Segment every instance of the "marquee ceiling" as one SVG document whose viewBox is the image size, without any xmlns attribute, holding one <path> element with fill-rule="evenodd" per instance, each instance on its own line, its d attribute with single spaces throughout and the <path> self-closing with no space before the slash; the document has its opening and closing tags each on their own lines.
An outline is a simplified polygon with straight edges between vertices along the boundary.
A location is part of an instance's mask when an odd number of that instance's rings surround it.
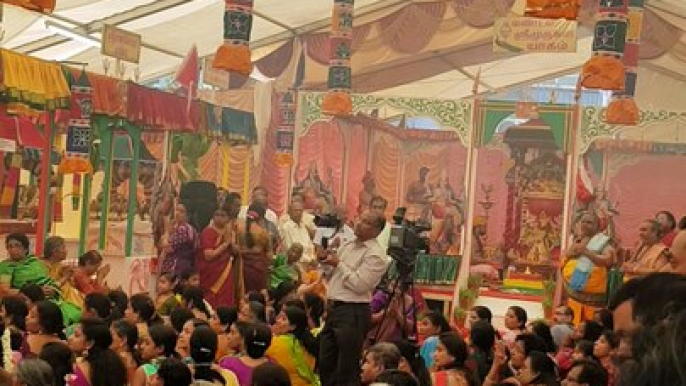
<svg viewBox="0 0 686 386">
<path fill-rule="evenodd" d="M 583 0 L 582 13 L 577 52 L 568 54 L 494 54 L 491 46 L 492 24 L 495 17 L 522 13 L 523 0 L 356 0 L 356 37 L 353 67 L 355 91 L 385 95 L 451 99 L 471 96 L 475 76 L 480 70 L 479 91 L 492 93 L 575 72 L 590 55 L 592 17 L 596 0 Z M 53 15 L 43 16 L 8 5 L 4 7 L 2 47 L 50 60 L 85 62 L 91 71 L 103 72 L 102 57 L 97 48 L 81 39 L 66 38 L 46 28 L 46 19 L 98 39 L 104 22 L 142 35 L 144 46 L 139 67 L 140 80 L 149 80 L 174 72 L 191 46 L 196 43 L 201 56 L 211 55 L 222 42 L 223 0 L 57 0 L 58 7 Z M 255 18 L 253 29 L 252 46 L 258 69 L 268 77 L 277 77 L 284 87 L 297 81 L 306 89 L 324 89 L 327 53 L 326 39 L 331 11 L 331 0 L 255 0 Z M 648 0 L 639 74 L 639 97 L 643 87 L 656 82 L 686 82 L 686 4 L 681 0 Z M 305 69 L 304 77 L 296 79 L 298 63 Z M 665 103 L 676 104 L 672 94 Z M 647 93 L 653 101 L 660 95 Z"/>
</svg>

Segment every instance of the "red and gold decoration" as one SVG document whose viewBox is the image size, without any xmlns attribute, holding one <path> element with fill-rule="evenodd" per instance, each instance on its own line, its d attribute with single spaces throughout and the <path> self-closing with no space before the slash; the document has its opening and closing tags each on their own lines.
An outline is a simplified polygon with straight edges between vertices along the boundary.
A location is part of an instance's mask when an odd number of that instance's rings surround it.
<svg viewBox="0 0 686 386">
<path fill-rule="evenodd" d="M 252 70 L 251 54 L 249 46 L 253 20 L 253 0 L 225 0 L 224 29 L 224 43 L 217 49 L 213 64 L 213 68 L 239 73 L 245 76 L 249 76 Z"/>
<path fill-rule="evenodd" d="M 577 18 L 580 6 L 580 0 L 527 0 L 526 3 L 525 16 L 549 19 L 559 19 L 576 20 Z"/>
<path fill-rule="evenodd" d="M 296 100 L 296 91 L 292 89 L 279 95 L 280 121 L 276 134 L 276 162 L 281 166 L 291 166 L 293 163 L 293 153 L 295 137 Z"/>
<path fill-rule="evenodd" d="M 625 73 L 625 86 L 623 92 L 615 92 L 609 105 L 606 111 L 606 121 L 611 124 L 632 125 L 638 124 L 639 120 L 639 109 L 634 99 L 637 80 L 637 71 L 641 36 L 644 13 L 644 0 L 629 0 L 628 17 L 628 28 L 623 58 Z"/>
<path fill-rule="evenodd" d="M 332 19 L 331 33 L 329 41 L 330 55 L 328 78 L 328 91 L 322 103 L 322 110 L 325 114 L 337 116 L 351 115 L 353 111 L 351 94 L 352 82 L 352 72 L 351 65 L 354 10 L 354 0 L 334 0 Z"/>
<path fill-rule="evenodd" d="M 594 34 L 593 47 L 593 56 L 584 64 L 581 76 L 581 85 L 586 88 L 619 91 L 625 90 L 625 72 L 622 60 L 624 52 L 628 26 L 627 0 L 600 0 Z"/>
<path fill-rule="evenodd" d="M 43 13 L 52 13 L 54 10 L 56 4 L 56 0 L 0 0 L 0 3 L 12 4 L 32 11 Z"/>
<path fill-rule="evenodd" d="M 70 80 L 71 97 L 70 110 L 70 118 L 68 123 L 67 134 L 66 151 L 60 162 L 58 169 L 60 174 L 86 173 L 92 173 L 93 169 L 90 160 L 91 134 L 91 115 L 93 108 L 93 91 L 85 71 L 81 72 L 78 78 L 72 77 L 72 73 L 68 70 L 64 73 Z"/>
</svg>

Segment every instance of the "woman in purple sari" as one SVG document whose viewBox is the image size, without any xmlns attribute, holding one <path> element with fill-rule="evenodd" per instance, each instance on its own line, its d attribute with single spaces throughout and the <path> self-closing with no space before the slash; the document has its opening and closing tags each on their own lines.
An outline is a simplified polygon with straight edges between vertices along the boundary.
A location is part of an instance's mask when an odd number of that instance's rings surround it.
<svg viewBox="0 0 686 386">
<path fill-rule="evenodd" d="M 193 268 L 195 256 L 198 244 L 198 234 L 194 227 L 188 221 L 188 212 L 185 204 L 178 204 L 175 209 L 175 222 L 167 237 L 166 244 L 162 253 L 161 273 L 171 273 L 179 275 Z"/>
</svg>

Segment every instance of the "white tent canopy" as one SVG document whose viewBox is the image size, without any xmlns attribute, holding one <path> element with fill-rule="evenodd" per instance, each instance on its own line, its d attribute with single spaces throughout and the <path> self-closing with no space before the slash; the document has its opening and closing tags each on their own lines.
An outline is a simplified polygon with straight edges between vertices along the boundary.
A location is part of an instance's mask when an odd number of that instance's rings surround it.
<svg viewBox="0 0 686 386">
<path fill-rule="evenodd" d="M 464 98 L 471 96 L 475 76 L 480 72 L 479 91 L 493 93 L 576 72 L 590 55 L 592 14 L 582 15 L 577 52 L 568 54 L 494 54 L 491 47 L 491 24 L 495 17 L 521 13 L 524 0 L 456 0 L 452 1 L 410 0 L 357 0 L 355 25 L 367 27 L 364 38 L 356 42 L 353 60 L 353 84 L 356 92 L 444 99 Z M 57 0 L 58 8 L 53 15 L 46 16 L 5 5 L 2 47 L 50 60 L 85 62 L 91 71 L 103 72 L 102 58 L 97 44 L 103 24 L 111 24 L 141 34 L 144 45 L 139 66 L 140 80 L 145 81 L 174 72 L 193 43 L 197 45 L 201 56 L 211 55 L 222 42 L 224 1 L 218 0 Z M 685 109 L 686 63 L 686 4 L 681 0 L 648 0 L 641 62 L 637 98 L 655 108 Z M 291 61 L 291 71 L 301 53 L 310 51 L 305 64 L 304 89 L 324 89 L 326 80 L 326 64 L 304 43 L 310 35 L 326 33 L 329 29 L 332 0 L 256 0 L 252 40 L 254 58 L 259 59 L 288 44 L 293 44 L 291 55 L 282 56 L 282 61 Z M 46 28 L 46 21 L 59 24 L 83 36 L 68 37 Z M 401 39 L 409 33 L 420 40 L 421 45 L 399 49 Z M 672 85 L 659 90 L 654 84 Z M 583 0 L 589 5 L 598 0 Z"/>
</svg>

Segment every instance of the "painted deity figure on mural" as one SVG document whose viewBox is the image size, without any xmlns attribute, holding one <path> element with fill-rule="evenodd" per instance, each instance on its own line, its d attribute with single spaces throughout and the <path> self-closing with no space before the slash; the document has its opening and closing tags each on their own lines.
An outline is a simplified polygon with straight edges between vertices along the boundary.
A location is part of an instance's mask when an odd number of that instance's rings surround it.
<svg viewBox="0 0 686 386">
<path fill-rule="evenodd" d="M 370 207 L 371 201 L 373 197 L 377 195 L 376 184 L 373 175 L 371 171 L 367 171 L 364 176 L 362 182 L 363 186 L 362 190 L 358 193 L 358 203 L 357 212 L 358 216 L 362 214 L 366 209 Z"/>
<path fill-rule="evenodd" d="M 320 196 L 325 198 L 328 206 L 335 204 L 335 199 L 332 193 L 331 186 L 327 186 L 320 177 L 316 163 L 312 162 L 305 177 L 296 183 L 296 187 L 300 189 L 305 199 L 305 209 L 312 211 L 317 205 L 317 200 Z"/>
<path fill-rule="evenodd" d="M 430 207 L 429 205 L 432 192 L 428 177 L 430 170 L 428 167 L 422 166 L 419 170 L 418 180 L 414 181 L 408 186 L 405 198 L 408 208 L 408 217 L 426 222 L 430 222 Z"/>
<path fill-rule="evenodd" d="M 461 209 L 461 203 L 459 199 L 451 185 L 447 176 L 447 171 L 443 170 L 437 184 L 431 188 L 431 195 L 429 199 L 431 206 L 432 239 L 435 249 L 441 253 L 457 254 L 459 249 L 459 245 L 461 226 L 463 222 L 463 215 Z"/>
</svg>

